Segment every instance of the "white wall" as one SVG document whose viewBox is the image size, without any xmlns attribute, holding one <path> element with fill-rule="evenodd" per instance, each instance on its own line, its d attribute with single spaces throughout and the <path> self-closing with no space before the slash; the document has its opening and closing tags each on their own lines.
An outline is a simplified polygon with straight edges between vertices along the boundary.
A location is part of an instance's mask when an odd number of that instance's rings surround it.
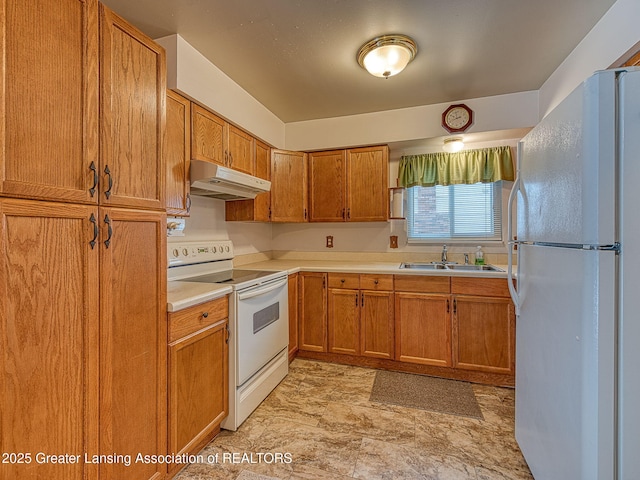
<svg viewBox="0 0 640 480">
<path fill-rule="evenodd" d="M 595 71 L 609 68 L 618 63 L 618 60 L 630 52 L 638 49 L 640 40 L 640 0 L 618 0 L 549 78 L 540 89 L 540 119 L 545 116 L 572 91 Z"/>
</svg>

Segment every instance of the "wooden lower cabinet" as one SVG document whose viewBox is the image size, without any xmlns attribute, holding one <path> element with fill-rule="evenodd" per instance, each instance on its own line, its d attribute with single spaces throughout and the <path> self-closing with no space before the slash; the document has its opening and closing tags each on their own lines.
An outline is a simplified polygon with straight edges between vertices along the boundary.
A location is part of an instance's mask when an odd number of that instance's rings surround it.
<svg viewBox="0 0 640 480">
<path fill-rule="evenodd" d="M 429 365 L 450 367 L 452 363 L 451 340 L 451 303 L 449 295 L 396 292 L 395 297 L 396 333 L 396 359 L 400 361 Z"/>
<path fill-rule="evenodd" d="M 99 249 L 97 243 L 92 250 L 93 226 L 89 220 L 98 216 L 98 207 L 6 199 L 0 199 L 0 452 L 31 453 L 42 452 L 78 455 L 98 453 L 98 417 Z M 3 463 L 0 467 L 0 478 L 20 480 L 36 478 L 80 480 L 97 477 L 97 466 L 85 463 L 71 464 L 38 463 L 32 458 L 31 464 Z"/>
<path fill-rule="evenodd" d="M 155 455 L 167 453 L 167 426 L 166 345 L 167 334 L 166 309 L 166 222 L 164 213 L 101 207 L 99 215 L 101 226 L 100 317 L 100 399 L 99 406 L 101 454 L 141 455 Z M 160 479 L 165 475 L 167 465 L 141 462 L 129 465 L 121 463 L 100 463 L 100 477 L 107 479 L 125 478 L 146 479 Z"/>
<path fill-rule="evenodd" d="M 288 304 L 289 326 L 289 349 L 288 347 L 289 362 L 291 362 L 299 350 L 299 330 L 298 326 L 299 322 L 299 297 L 298 292 L 299 288 L 298 283 L 299 275 L 297 273 L 288 275 Z"/>
<path fill-rule="evenodd" d="M 299 334 L 299 349 L 308 351 L 319 352 L 327 352 L 327 274 L 315 272 L 301 272 L 299 275 L 299 293 L 300 297 L 299 324 L 300 329 Z"/>
<path fill-rule="evenodd" d="M 454 308 L 454 367 L 492 373 L 502 373 L 515 374 L 515 311 L 510 298 L 470 296 L 453 296 Z"/>
<path fill-rule="evenodd" d="M 361 291 L 361 298 L 360 327 L 360 354 L 363 356 L 387 359 L 394 359 L 394 295 L 392 292 L 376 291 Z"/>
<path fill-rule="evenodd" d="M 360 315 L 359 300 L 360 294 L 359 290 L 343 289 L 333 289 L 329 289 L 328 302 L 328 351 L 332 353 L 338 353 L 354 355 L 360 355 Z"/>
</svg>

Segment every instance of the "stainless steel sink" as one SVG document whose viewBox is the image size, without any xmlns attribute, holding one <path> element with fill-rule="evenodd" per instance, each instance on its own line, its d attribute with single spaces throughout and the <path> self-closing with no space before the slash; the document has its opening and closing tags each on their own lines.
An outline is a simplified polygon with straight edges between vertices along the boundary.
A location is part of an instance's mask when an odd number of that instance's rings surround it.
<svg viewBox="0 0 640 480">
<path fill-rule="evenodd" d="M 428 263 L 402 263 L 399 268 L 406 269 L 411 269 L 432 270 L 442 270 L 446 269 L 445 264 L 439 263 L 435 263 L 432 262 Z"/>
<path fill-rule="evenodd" d="M 501 272 L 505 271 L 501 269 L 492 265 L 447 265 L 447 269 L 466 271 L 491 271 Z"/>
<path fill-rule="evenodd" d="M 492 265 L 471 265 L 451 263 L 446 264 L 434 262 L 405 262 L 400 265 L 401 269 L 433 270 L 448 270 L 471 271 L 491 271 L 502 272 L 505 271 Z"/>
</svg>

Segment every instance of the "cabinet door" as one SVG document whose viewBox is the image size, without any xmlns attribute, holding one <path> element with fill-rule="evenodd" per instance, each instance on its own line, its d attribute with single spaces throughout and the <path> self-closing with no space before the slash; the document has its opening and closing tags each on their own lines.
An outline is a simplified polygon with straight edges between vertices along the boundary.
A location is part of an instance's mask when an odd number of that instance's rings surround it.
<svg viewBox="0 0 640 480">
<path fill-rule="evenodd" d="M 100 125 L 101 157 L 101 185 L 100 203 L 104 205 L 159 209 L 164 209 L 164 181 L 165 173 L 162 150 L 165 121 L 166 73 L 164 49 L 101 4 L 100 9 L 100 35 L 101 61 L 100 66 L 101 100 Z"/>
<path fill-rule="evenodd" d="M 510 299 L 495 297 L 454 296 L 454 349 L 455 367 L 486 372 L 514 374 L 515 370 L 515 314 L 513 305 Z"/>
<path fill-rule="evenodd" d="M 380 146 L 378 147 L 367 147 L 347 150 L 347 221 L 387 221 L 389 203 L 388 198 L 388 146 Z"/>
<path fill-rule="evenodd" d="M 98 280 L 98 243 L 92 248 L 90 243 L 94 236 L 94 227 L 89 219 L 98 217 L 97 207 L 7 199 L 0 199 L 0 404 L 0 443 L 2 452 L 43 452 L 75 455 L 94 454 L 98 452 Z M 97 477 L 97 467 L 87 463 L 71 464 L 36 463 L 33 457 L 30 465 L 6 463 L 0 466 L 1 477 L 6 479 L 57 478 L 80 480 Z"/>
<path fill-rule="evenodd" d="M 252 175 L 255 173 L 255 141 L 253 137 L 245 132 L 232 125 L 227 124 L 227 146 L 228 166 L 236 170 Z"/>
<path fill-rule="evenodd" d="M 226 162 L 224 146 L 224 130 L 225 122 L 214 114 L 196 104 L 192 104 L 192 124 L 191 151 L 192 159 L 206 161 L 225 166 Z"/>
<path fill-rule="evenodd" d="M 190 208 L 190 157 L 191 125 L 190 101 L 169 89 L 167 93 L 166 106 L 166 130 L 164 150 L 166 177 L 165 202 L 167 213 L 173 215 L 188 216 Z"/>
<path fill-rule="evenodd" d="M 299 275 L 300 281 L 299 285 L 300 303 L 300 320 L 299 349 L 304 350 L 320 352 L 327 352 L 327 314 L 326 273 L 302 272 Z"/>
<path fill-rule="evenodd" d="M 169 367 L 170 377 L 169 381 L 170 429 L 170 453 L 179 454 L 187 453 L 194 454 L 204 439 L 218 428 L 220 423 L 228 413 L 228 363 L 227 320 L 225 319 L 171 344 L 169 348 Z"/>
<path fill-rule="evenodd" d="M 413 363 L 448 367 L 452 366 L 451 341 L 451 303 L 449 295 L 406 293 L 395 292 L 396 360 Z"/>
<path fill-rule="evenodd" d="M 60 0 L 55 2 L 36 0 L 32 1 L 2 1 L 2 11 L 0 52 L 1 74 L 0 116 L 2 123 L 0 130 L 0 191 L 3 195 L 84 203 L 97 203 L 98 194 L 95 188 L 93 166 L 97 176 L 98 162 L 98 8 L 96 0 Z"/>
<path fill-rule="evenodd" d="M 308 154 L 309 172 L 309 222 L 340 222 L 345 221 L 346 215 L 345 197 L 346 177 L 346 150 L 315 152 Z"/>
<path fill-rule="evenodd" d="M 257 195 L 254 199 L 230 201 L 225 201 L 225 221 L 247 221 L 268 222 L 270 218 L 271 196 L 271 192 L 265 192 Z M 271 180 L 271 160 L 270 147 L 256 139 L 255 175 L 260 178 Z"/>
<path fill-rule="evenodd" d="M 271 166 L 271 218 L 273 222 L 306 222 L 308 217 L 307 212 L 307 153 L 278 150 L 272 150 Z"/>
<path fill-rule="evenodd" d="M 343 289 L 329 289 L 328 306 L 328 352 L 335 353 L 356 355 L 360 355 L 360 310 L 359 306 L 360 298 L 360 292 L 357 290 Z"/>
<path fill-rule="evenodd" d="M 296 273 L 288 276 L 288 304 L 289 326 L 289 361 L 292 361 L 298 351 L 299 347 L 298 323 L 299 319 L 298 310 L 299 310 L 298 305 L 299 300 L 298 291 L 298 274 Z"/>
<path fill-rule="evenodd" d="M 164 213 L 110 208 L 100 208 L 102 228 L 100 299 L 101 324 L 100 341 L 100 432 L 100 454 L 164 454 L 167 449 L 167 401 L 166 378 L 167 327 L 166 316 L 166 224 Z M 119 478 L 154 479 L 163 477 L 167 465 L 138 463 L 130 465 L 100 464 L 100 478 Z"/>
<path fill-rule="evenodd" d="M 394 313 L 393 292 L 361 291 L 361 309 L 360 320 L 361 338 L 360 342 L 361 348 L 361 355 L 378 358 L 394 359 Z"/>
</svg>

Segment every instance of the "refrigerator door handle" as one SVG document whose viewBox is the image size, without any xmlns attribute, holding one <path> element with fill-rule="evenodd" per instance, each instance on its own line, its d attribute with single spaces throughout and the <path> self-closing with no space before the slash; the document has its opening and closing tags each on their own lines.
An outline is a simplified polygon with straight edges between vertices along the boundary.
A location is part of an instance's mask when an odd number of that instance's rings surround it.
<svg viewBox="0 0 640 480">
<path fill-rule="evenodd" d="M 514 304 L 516 316 L 519 314 L 519 297 L 518 292 L 514 284 L 513 269 L 513 254 L 514 248 L 517 243 L 513 235 L 513 205 L 520 187 L 520 177 L 518 176 L 515 181 L 509 196 L 508 202 L 507 215 L 508 251 L 508 267 L 507 274 L 508 286 L 511 297 Z"/>
</svg>

